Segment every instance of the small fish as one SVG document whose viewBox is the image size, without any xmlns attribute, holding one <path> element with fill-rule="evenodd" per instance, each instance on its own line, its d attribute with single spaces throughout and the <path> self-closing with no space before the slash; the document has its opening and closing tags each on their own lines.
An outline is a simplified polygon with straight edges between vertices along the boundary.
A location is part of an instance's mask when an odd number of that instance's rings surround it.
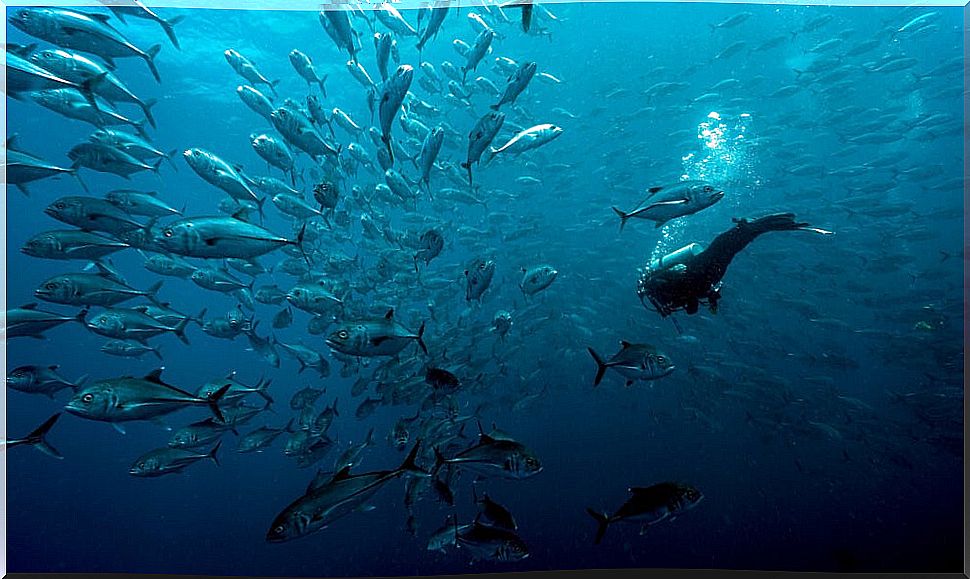
<svg viewBox="0 0 970 579">
<path fill-rule="evenodd" d="M 667 356 L 649 344 L 635 344 L 625 341 L 620 341 L 621 349 L 606 362 L 591 348 L 586 348 L 597 364 L 597 371 L 594 381 L 594 387 L 599 385 L 607 369 L 611 368 L 615 370 L 627 379 L 626 385 L 630 386 L 637 380 L 654 380 L 667 376 L 676 369 Z"/>
<path fill-rule="evenodd" d="M 693 180 L 680 182 L 672 185 L 652 187 L 648 190 L 648 195 L 637 207 L 629 212 L 625 212 L 613 206 L 613 210 L 621 219 L 620 225 L 621 230 L 630 218 L 653 220 L 656 228 L 662 227 L 668 220 L 693 214 L 713 205 L 724 197 L 724 192 L 704 181 Z"/>
<path fill-rule="evenodd" d="M 129 470 L 130 475 L 138 477 L 156 477 L 180 472 L 189 465 L 204 459 L 212 460 L 216 465 L 220 464 L 217 456 L 217 452 L 222 444 L 220 440 L 209 452 L 202 454 L 176 448 L 161 448 L 153 450 L 143 455 L 136 460 Z"/>
<path fill-rule="evenodd" d="M 641 523 L 641 536 L 647 528 L 664 520 L 671 520 L 679 514 L 696 506 L 703 498 L 703 494 L 695 487 L 678 483 L 666 482 L 647 487 L 633 487 L 628 490 L 633 495 L 612 515 L 597 512 L 590 508 L 586 510 L 597 522 L 598 526 L 594 542 L 600 543 L 609 525 L 619 522 Z"/>
</svg>

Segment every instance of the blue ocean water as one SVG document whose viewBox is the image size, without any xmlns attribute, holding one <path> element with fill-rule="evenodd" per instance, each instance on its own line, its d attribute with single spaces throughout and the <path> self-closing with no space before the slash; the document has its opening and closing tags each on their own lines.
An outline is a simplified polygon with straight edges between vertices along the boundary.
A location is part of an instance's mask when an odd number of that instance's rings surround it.
<svg viewBox="0 0 970 579">
<path fill-rule="evenodd" d="M 117 358 L 100 353 L 106 339 L 72 322 L 47 331 L 45 340 L 18 338 L 7 341 L 8 370 L 25 364 L 54 365 L 67 380 L 142 376 L 162 365 L 164 381 L 190 391 L 233 372 L 246 385 L 269 377 L 274 405 L 238 430 L 287 424 L 292 394 L 305 387 L 326 388 L 315 409 L 340 404 L 330 433 L 337 447 L 315 465 L 301 469 L 282 450 L 287 433 L 261 454 L 236 454 L 237 435 L 224 433 L 219 466 L 204 460 L 176 474 L 140 479 L 127 472 L 139 456 L 166 443 L 173 433 L 152 422 L 127 423 L 123 435 L 104 423 L 64 413 L 48 435 L 63 461 L 23 447 L 7 451 L 8 566 L 16 572 L 115 572 L 351 576 L 625 567 L 952 572 L 960 567 L 962 515 L 963 251 L 963 19 L 956 8 L 811 7 L 762 5 L 597 3 L 536 5 L 529 34 L 522 31 L 519 7 L 452 6 L 438 35 L 418 55 L 413 37 L 395 33 L 399 63 L 415 67 L 411 92 L 434 109 L 410 106 L 407 117 L 447 134 L 427 194 L 413 184 L 413 202 L 374 189 L 386 180 L 367 127 L 379 125 L 362 86 L 347 70 L 348 57 L 323 30 L 317 11 L 157 10 L 164 18 L 185 17 L 174 27 L 182 50 L 176 50 L 156 23 L 134 18 L 111 22 L 139 48 L 160 43 L 158 84 L 140 58 L 118 58 L 116 74 L 142 99 L 158 99 L 149 139 L 173 161 L 130 178 L 80 169 L 91 196 L 126 188 L 152 192 L 187 216 L 216 215 L 227 194 L 200 179 L 181 157 L 186 148 L 204 148 L 253 175 L 285 176 L 256 156 L 248 137 L 274 128 L 233 94 L 243 81 L 222 54 L 235 48 L 278 85 L 274 106 L 320 92 L 298 76 L 286 55 L 298 48 L 327 76 L 325 108 L 339 107 L 366 130 L 356 136 L 335 124 L 332 140 L 341 146 L 340 197 L 332 229 L 312 218 L 311 257 L 327 282 L 349 289 L 346 306 L 323 334 L 308 331 L 311 315 L 294 307 L 292 326 L 271 328 L 280 305 L 255 304 L 256 334 L 305 344 L 326 357 L 333 371 L 324 379 L 283 353 L 278 369 L 253 352 L 246 337 L 215 339 L 191 323 L 186 346 L 169 334 L 149 340 L 165 357 Z M 424 377 L 424 362 L 452 370 L 465 384 L 452 398 L 462 417 L 473 416 L 526 444 L 542 460 L 543 472 L 522 480 L 476 479 L 467 471 L 453 483 L 454 507 L 427 491 L 412 509 L 417 531 L 408 533 L 404 480 L 391 480 L 370 501 L 373 511 L 352 513 L 319 532 L 282 544 L 264 540 L 274 518 L 349 446 L 376 432 L 354 473 L 397 468 L 405 456 L 387 441 L 397 419 L 417 413 L 425 396 L 403 405 L 392 392 Z M 637 299 L 637 279 L 645 263 L 692 242 L 707 244 L 739 218 L 786 212 L 834 235 L 782 231 L 758 239 L 735 258 L 725 276 L 718 313 L 659 315 Z M 36 259 L 18 251 L 28 238 L 45 230 L 70 228 L 43 213 L 60 196 L 87 194 L 66 176 L 30 183 L 30 197 L 8 188 L 7 307 L 38 301 L 43 309 L 73 315 L 79 308 L 34 299 L 34 290 L 53 275 L 82 271 L 87 262 Z M 464 198 L 468 131 L 498 98 L 478 76 L 504 90 L 508 75 L 494 64 L 501 57 L 537 63 L 538 74 L 511 107 L 493 146 L 540 122 L 561 126 L 563 135 L 532 151 L 474 166 L 474 199 Z M 472 561 L 467 549 L 428 550 L 428 538 L 454 513 L 463 525 L 476 517 L 472 485 L 512 511 L 530 556 L 517 562 Z M 342 321 L 380 316 L 387 308 L 411 331 L 424 324 L 428 355 L 408 345 L 397 368 L 377 359 L 341 361 L 323 341 Z M 28 97 L 7 100 L 8 134 L 17 134 L 21 148 L 58 165 L 96 128 L 43 108 Z M 648 528 L 614 523 L 598 546 L 588 508 L 612 513 L 629 498 L 628 488 L 680 480 L 704 492 L 697 507 Z M 659 226 L 634 218 L 621 231 L 612 207 L 634 209 L 650 188 L 684 179 L 708 180 L 726 193 L 716 205 Z M 677 366 L 670 376 L 629 385 L 612 369 L 594 389 L 596 367 L 587 347 L 612 357 L 620 340 L 652 344 Z M 467 100 L 420 86 L 420 62 L 432 63 L 447 85 L 442 62 L 466 63 L 451 41 L 473 44 L 480 31 L 469 15 L 479 14 L 496 32 L 490 51 L 466 80 Z M 236 308 L 237 299 L 167 276 L 158 296 L 177 310 L 217 318 Z M 7 437 L 21 437 L 66 405 L 69 389 L 49 398 L 7 389 Z M 379 83 L 372 33 L 388 29 L 370 10 L 349 19 L 360 38 L 359 61 Z M 145 289 L 162 278 L 143 267 L 147 254 L 126 248 L 109 259 L 133 288 Z M 466 267 L 477 256 L 494 258 L 497 273 L 481 302 L 465 300 Z M 413 239 L 432 226 L 441 230 L 445 249 L 416 273 Z M 522 269 L 549 263 L 560 273 L 548 288 L 529 298 L 521 291 Z M 309 200 L 325 169 L 299 154 L 296 187 Z M 264 227 L 292 239 L 299 227 L 267 200 Z M 209 415 L 194 407 L 163 418 L 175 430 Z M 395 118 L 391 137 L 414 156 L 421 145 Z M 295 286 L 298 278 L 278 270 L 257 276 L 255 285 Z M 514 326 L 503 340 L 491 328 L 498 311 L 510 312 Z M 7 24 L 8 42 L 49 46 Z M 328 255 L 360 258 L 344 270 L 323 268 Z M 385 402 L 362 420 L 354 412 L 368 396 Z M 398 154 L 393 167 L 413 181 L 421 172 Z M 375 168 L 351 160 L 349 143 L 358 142 Z M 475 445 L 479 428 L 472 418 L 458 444 Z M 293 256 L 277 250 L 258 259 L 267 268 Z M 429 17 L 401 9 L 408 23 L 423 30 Z M 390 233 L 376 238 L 361 226 L 362 216 Z M 373 374 L 366 394 L 352 395 L 352 384 Z M 122 113 L 141 120 L 141 109 L 121 102 Z"/>
</svg>

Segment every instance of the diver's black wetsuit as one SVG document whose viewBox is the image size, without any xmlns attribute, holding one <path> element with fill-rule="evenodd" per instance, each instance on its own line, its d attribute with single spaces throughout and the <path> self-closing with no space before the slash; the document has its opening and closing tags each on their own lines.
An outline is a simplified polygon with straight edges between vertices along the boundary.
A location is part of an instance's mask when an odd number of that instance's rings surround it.
<svg viewBox="0 0 970 579">
<path fill-rule="evenodd" d="M 734 256 L 761 234 L 771 231 L 796 230 L 808 227 L 807 223 L 796 222 L 792 213 L 771 215 L 750 221 L 745 219 L 737 220 L 735 227 L 717 236 L 708 247 L 699 254 L 689 257 L 681 264 L 666 268 L 646 271 L 639 281 L 638 294 L 646 306 L 647 299 L 663 317 L 682 309 L 688 314 L 697 313 L 700 303 L 706 303 L 714 313 L 720 296 L 718 286 Z"/>
</svg>

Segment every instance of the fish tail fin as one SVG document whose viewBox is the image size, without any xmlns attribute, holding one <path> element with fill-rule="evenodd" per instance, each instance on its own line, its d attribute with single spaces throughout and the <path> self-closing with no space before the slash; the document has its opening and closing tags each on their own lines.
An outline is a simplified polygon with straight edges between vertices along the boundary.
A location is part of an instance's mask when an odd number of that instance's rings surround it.
<svg viewBox="0 0 970 579">
<path fill-rule="evenodd" d="M 281 80 L 277 79 L 268 83 L 270 88 L 275 96 L 278 97 L 278 93 L 276 89 L 280 82 L 280 81 Z"/>
<path fill-rule="evenodd" d="M 145 128 L 145 120 L 134 122 L 131 123 L 134 128 L 139 135 L 143 138 L 147 140 L 150 138 Z"/>
<path fill-rule="evenodd" d="M 428 350 L 424 341 L 423 337 L 426 325 L 425 322 L 422 322 L 417 335 L 417 340 L 419 345 L 425 354 L 428 355 Z"/>
<path fill-rule="evenodd" d="M 364 444 L 369 446 L 374 444 L 374 427 L 371 427 L 365 439 Z"/>
<path fill-rule="evenodd" d="M 27 436 L 28 444 L 36 448 L 40 451 L 54 458 L 63 459 L 63 455 L 46 440 L 46 436 L 57 421 L 61 413 L 56 413 L 49 418 Z"/>
<path fill-rule="evenodd" d="M 173 45 L 177 50 L 181 50 L 179 42 L 175 34 L 174 26 L 183 20 L 184 16 L 180 15 L 168 20 L 160 20 L 160 24 Z"/>
<path fill-rule="evenodd" d="M 166 153 L 166 158 L 171 165 L 174 171 L 178 172 L 178 167 L 173 159 L 175 158 L 178 153 L 178 149 L 174 149 L 167 154 Z M 184 203 L 183 209 L 181 214 L 184 214 L 185 207 Z"/>
<path fill-rule="evenodd" d="M 616 207 L 611 207 L 615 213 L 620 217 L 620 231 L 623 230 L 627 221 L 632 215 L 624 212 Z"/>
<path fill-rule="evenodd" d="M 220 462 L 218 458 L 217 453 L 222 444 L 222 440 L 219 440 L 210 451 L 206 454 L 205 458 L 211 459 L 217 466 L 221 466 Z"/>
<path fill-rule="evenodd" d="M 429 473 L 418 466 L 415 461 L 422 441 L 418 439 L 414 446 L 398 469 L 399 472 L 404 473 L 411 473 L 421 475 L 428 475 Z"/>
<path fill-rule="evenodd" d="M 147 298 L 152 302 L 157 304 L 157 294 L 160 289 L 164 283 L 164 280 L 160 280 L 147 289 L 145 293 Z"/>
<path fill-rule="evenodd" d="M 471 163 L 466 162 L 462 162 L 461 167 L 466 169 L 468 175 L 469 181 L 469 190 L 473 193 L 473 179 L 472 172 Z"/>
<path fill-rule="evenodd" d="M 72 390 L 76 392 L 83 388 L 84 384 L 89 380 L 90 376 L 86 374 L 78 378 L 75 382 L 71 387 Z"/>
<path fill-rule="evenodd" d="M 143 57 L 145 60 L 152 74 L 157 82 L 161 82 L 160 76 L 154 60 L 161 49 L 161 44 L 155 44 L 145 52 Z"/>
<path fill-rule="evenodd" d="M 185 333 L 185 329 L 192 318 L 187 317 L 180 320 L 180 321 L 173 330 L 173 332 L 178 338 L 182 342 L 187 345 L 191 345 Z M 157 356 L 161 359 L 161 355 L 156 351 L 158 350 L 153 350 Z"/>
<path fill-rule="evenodd" d="M 494 111 L 498 111 L 500 108 L 500 104 L 498 103 L 490 105 L 489 104 L 489 108 Z"/>
<path fill-rule="evenodd" d="M 204 324 L 204 317 L 207 312 L 207 307 L 204 307 L 196 316 L 191 319 L 201 326 Z"/>
<path fill-rule="evenodd" d="M 74 167 L 69 171 L 72 176 L 76 179 L 81 187 L 86 193 L 90 191 L 86 183 L 82 180 L 77 167 Z M 25 195 L 29 197 L 29 192 L 25 185 L 22 184 L 17 186 Z"/>
<path fill-rule="evenodd" d="M 156 175 L 160 175 L 160 169 L 161 163 L 165 161 L 165 158 L 160 158 L 151 169 Z"/>
<path fill-rule="evenodd" d="M 265 216 L 264 207 L 266 201 L 268 197 L 264 197 L 256 202 L 257 207 L 261 222 Z"/>
<path fill-rule="evenodd" d="M 382 140 L 386 146 L 389 157 L 392 165 L 394 161 L 393 149 L 390 136 L 382 137 Z"/>
<path fill-rule="evenodd" d="M 305 220 L 298 234 L 295 243 L 299 249 L 308 267 L 312 267 L 312 264 L 308 254 L 306 253 L 304 245 L 304 240 L 307 223 Z"/>
<path fill-rule="evenodd" d="M 104 72 L 94 77 L 85 80 L 80 83 L 80 91 L 89 104 L 96 110 L 100 110 L 95 97 L 95 88 L 103 82 L 108 73 Z"/>
<path fill-rule="evenodd" d="M 88 313 L 88 308 L 84 308 L 78 312 L 75 317 L 76 321 L 80 322 L 81 324 L 86 326 L 86 317 Z"/>
<path fill-rule="evenodd" d="M 321 91 L 323 97 L 325 98 L 327 97 L 327 93 L 325 85 L 326 79 L 327 81 L 328 75 L 326 74 L 319 79 L 318 84 Z"/>
<path fill-rule="evenodd" d="M 156 122 L 151 112 L 152 107 L 158 103 L 157 99 L 150 99 L 146 101 L 143 101 L 139 103 L 142 109 L 146 119 L 153 128 L 157 128 Z"/>
<path fill-rule="evenodd" d="M 441 453 L 438 446 L 434 446 L 433 449 L 435 459 L 435 463 L 431 471 L 431 475 L 434 477 L 443 465 L 447 464 L 447 460 Z"/>
<path fill-rule="evenodd" d="M 594 541 L 594 544 L 599 544 L 601 541 L 610 523 L 609 516 L 604 513 L 599 513 L 590 508 L 585 509 L 589 515 L 595 519 L 598 525 Z"/>
<path fill-rule="evenodd" d="M 159 360 L 164 361 L 163 357 L 160 351 L 160 347 L 151 348 L 152 353 L 159 359 Z"/>
<path fill-rule="evenodd" d="M 257 387 L 257 394 L 270 404 L 274 403 L 275 401 L 267 392 L 268 388 L 272 381 L 273 380 L 267 380 Z"/>
<path fill-rule="evenodd" d="M 599 355 L 590 346 L 587 349 L 597 365 L 597 372 L 594 378 L 593 386 L 595 387 L 599 385 L 607 369 L 607 365 Z"/>
<path fill-rule="evenodd" d="M 225 423 L 225 418 L 218 404 L 218 403 L 228 391 L 231 387 L 231 384 L 227 384 L 207 397 L 206 400 L 210 410 L 219 422 Z"/>
</svg>

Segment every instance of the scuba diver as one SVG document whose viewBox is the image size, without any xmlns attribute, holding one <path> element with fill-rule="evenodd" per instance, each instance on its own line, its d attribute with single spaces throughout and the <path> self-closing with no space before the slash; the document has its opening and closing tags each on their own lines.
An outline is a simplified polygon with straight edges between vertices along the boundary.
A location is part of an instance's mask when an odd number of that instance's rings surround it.
<svg viewBox="0 0 970 579">
<path fill-rule="evenodd" d="M 796 222 L 793 213 L 781 213 L 767 216 L 750 221 L 746 219 L 734 219 L 736 226 L 717 236 L 706 249 L 697 243 L 693 243 L 663 257 L 651 261 L 644 270 L 638 282 L 637 293 L 646 308 L 648 301 L 664 318 L 676 311 L 683 310 L 689 315 L 696 314 L 701 304 L 707 305 L 712 313 L 716 313 L 720 292 L 721 280 L 733 258 L 759 235 L 771 231 L 805 230 L 827 235 L 833 232 L 811 227 L 806 223 Z"/>
</svg>

